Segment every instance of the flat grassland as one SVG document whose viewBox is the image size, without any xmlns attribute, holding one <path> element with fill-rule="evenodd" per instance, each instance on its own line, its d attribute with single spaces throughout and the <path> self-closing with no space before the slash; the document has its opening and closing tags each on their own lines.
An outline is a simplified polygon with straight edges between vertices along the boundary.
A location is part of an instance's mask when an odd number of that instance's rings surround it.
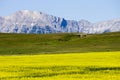
<svg viewBox="0 0 120 80">
<path fill-rule="evenodd" d="M 0 56 L 0 80 L 119 80 L 120 78 L 120 53 L 119 51 L 117 52 L 98 52 L 80 53 L 75 53 L 63 54 L 59 54 L 33 55 L 17 55 L 9 56 L 11 55 Z"/>
<path fill-rule="evenodd" d="M 95 52 L 105 52 L 116 51 L 120 51 L 120 32 L 113 32 L 113 33 L 95 34 L 90 34 L 85 37 L 81 38 L 75 35 L 77 34 L 73 33 L 68 33 L 50 34 L 10 34 L 0 33 L 0 55 L 28 55 L 43 54 L 60 53 L 72 53 Z"/>
</svg>

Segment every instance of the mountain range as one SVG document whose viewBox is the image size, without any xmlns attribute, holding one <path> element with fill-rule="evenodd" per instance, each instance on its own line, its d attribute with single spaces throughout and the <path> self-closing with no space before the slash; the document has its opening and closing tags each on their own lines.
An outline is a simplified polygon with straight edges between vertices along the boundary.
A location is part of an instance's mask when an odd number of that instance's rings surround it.
<svg viewBox="0 0 120 80">
<path fill-rule="evenodd" d="M 37 11 L 21 10 L 22 11 L 18 11 L 13 14 L 9 16 L 4 17 L 0 17 L 0 33 L 27 33 L 27 34 L 31 33 L 38 34 L 55 33 L 80 33 L 95 34 L 109 32 L 115 32 L 120 31 L 120 18 L 115 19 L 111 20 L 105 21 L 94 23 L 92 23 L 86 20 L 83 20 L 83 19 L 79 21 L 71 20 L 67 20 L 64 18 L 57 17 L 52 15 L 49 15 L 45 13 Z"/>
</svg>

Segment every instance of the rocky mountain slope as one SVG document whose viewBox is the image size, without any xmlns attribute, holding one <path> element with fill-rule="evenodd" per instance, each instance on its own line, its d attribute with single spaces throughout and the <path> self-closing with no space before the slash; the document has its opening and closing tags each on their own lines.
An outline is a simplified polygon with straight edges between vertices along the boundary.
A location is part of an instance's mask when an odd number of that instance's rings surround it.
<svg viewBox="0 0 120 80">
<path fill-rule="evenodd" d="M 120 18 L 112 20 L 105 21 L 96 23 L 90 23 L 89 21 L 85 20 L 76 21 L 72 20 L 67 20 L 63 18 L 58 17 L 46 14 L 41 12 L 25 10 L 21 10 L 23 11 L 19 11 L 9 16 L 4 17 L 0 17 L 0 32 L 3 33 L 33 33 L 38 34 L 55 33 L 60 33 L 69 32 L 67 33 L 74 32 L 81 32 L 90 34 L 109 32 L 113 32 L 120 31 Z"/>
</svg>

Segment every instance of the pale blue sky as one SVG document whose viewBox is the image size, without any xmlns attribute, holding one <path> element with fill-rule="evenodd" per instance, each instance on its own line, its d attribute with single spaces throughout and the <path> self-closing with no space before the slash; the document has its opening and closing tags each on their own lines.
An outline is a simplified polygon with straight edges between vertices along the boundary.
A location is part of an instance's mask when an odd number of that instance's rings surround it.
<svg viewBox="0 0 120 80">
<path fill-rule="evenodd" d="M 56 16 L 63 17 L 66 19 L 75 20 L 80 21 L 78 20 L 84 19 L 88 20 L 92 22 L 96 22 L 106 20 L 117 18 L 120 18 L 120 0 L 0 0 L 0 16 L 6 16 L 11 14 L 17 11 L 22 10 L 35 10 L 39 11 L 52 15 Z"/>
</svg>

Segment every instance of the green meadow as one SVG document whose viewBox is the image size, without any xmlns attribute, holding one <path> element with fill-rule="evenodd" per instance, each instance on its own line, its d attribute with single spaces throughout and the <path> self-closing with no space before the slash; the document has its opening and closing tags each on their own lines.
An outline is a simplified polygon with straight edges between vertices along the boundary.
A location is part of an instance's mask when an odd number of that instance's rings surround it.
<svg viewBox="0 0 120 80">
<path fill-rule="evenodd" d="M 0 33 L 0 80 L 119 80 L 120 78 L 120 32 L 116 32 L 114 33 L 94 34 L 90 34 L 85 37 L 81 38 L 74 33 L 67 33 L 61 34 L 63 33 L 57 34 L 10 34 Z"/>
<path fill-rule="evenodd" d="M 113 33 L 107 33 L 101 34 L 87 35 L 87 37 L 79 38 L 81 37 L 76 36 L 76 34 L 75 33 L 61 34 L 63 33 L 57 34 L 5 34 L 1 33 L 0 36 L 0 55 L 29 55 L 40 54 L 59 53 L 71 53 L 92 52 L 105 52 L 116 51 L 120 51 L 120 32 L 117 32 Z"/>
</svg>

